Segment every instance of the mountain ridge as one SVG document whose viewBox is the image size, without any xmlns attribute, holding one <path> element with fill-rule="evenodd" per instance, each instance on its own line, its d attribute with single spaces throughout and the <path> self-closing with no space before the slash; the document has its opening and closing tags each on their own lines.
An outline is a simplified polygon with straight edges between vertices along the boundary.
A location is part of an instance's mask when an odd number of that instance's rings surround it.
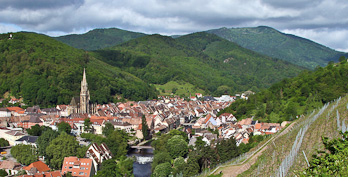
<svg viewBox="0 0 363 187">
<path fill-rule="evenodd" d="M 206 32 L 215 34 L 230 41 L 234 42 L 243 47 L 272 57 L 282 59 L 313 70 L 316 66 L 321 66 L 323 67 L 327 65 L 329 61 L 338 62 L 340 57 L 343 56 L 348 57 L 347 53 L 337 51 L 313 41 L 296 35 L 283 33 L 273 28 L 266 26 L 261 26 L 257 27 L 233 28 L 224 28 L 207 30 Z"/>
</svg>

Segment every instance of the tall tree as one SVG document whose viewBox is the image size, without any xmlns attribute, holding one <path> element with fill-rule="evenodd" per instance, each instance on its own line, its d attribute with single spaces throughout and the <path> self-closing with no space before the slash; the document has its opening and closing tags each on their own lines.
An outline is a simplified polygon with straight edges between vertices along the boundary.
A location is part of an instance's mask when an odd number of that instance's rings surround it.
<svg viewBox="0 0 363 187">
<path fill-rule="evenodd" d="M 133 176 L 133 159 L 128 157 L 124 155 L 118 159 L 117 167 L 116 168 L 117 176 L 124 177 L 129 177 Z"/>
<path fill-rule="evenodd" d="M 14 146 L 13 146 L 10 151 L 12 156 L 20 163 L 26 165 L 28 165 L 38 160 L 37 158 L 36 149 L 34 146 L 30 145 L 19 144 Z"/>
<path fill-rule="evenodd" d="M 111 123 L 108 122 L 106 123 L 104 128 L 102 128 L 102 134 L 106 136 L 107 137 L 115 130 L 114 125 Z"/>
<path fill-rule="evenodd" d="M 94 177 L 117 177 L 116 168 L 117 168 L 116 165 L 117 164 L 115 160 L 116 159 L 108 159 L 110 160 L 105 160 L 102 164 L 101 168 L 100 169 Z"/>
<path fill-rule="evenodd" d="M 179 157 L 179 156 L 183 157 L 187 154 L 188 150 L 188 145 L 187 143 L 181 135 L 178 135 L 174 136 L 170 139 L 167 142 L 167 149 L 170 154 L 170 155 L 173 159 Z"/>
<path fill-rule="evenodd" d="M 46 154 L 50 161 L 49 166 L 55 169 L 60 169 L 62 165 L 64 157 L 73 156 L 77 156 L 79 145 L 78 141 L 72 136 L 64 132 L 62 132 L 59 136 L 51 141 L 49 145 L 46 149 Z"/>
<path fill-rule="evenodd" d="M 84 131 L 88 133 L 92 132 L 92 124 L 90 120 L 90 118 L 86 118 L 84 121 Z"/>
<path fill-rule="evenodd" d="M 115 130 L 117 131 L 113 131 L 107 138 L 105 143 L 109 148 L 112 153 L 116 158 L 122 156 L 122 155 L 126 155 L 127 151 L 128 144 L 127 143 L 129 136 L 125 131 L 121 130 Z"/>
<path fill-rule="evenodd" d="M 42 132 L 42 130 L 40 126 L 38 125 L 40 124 L 35 124 L 35 125 L 28 129 L 26 129 L 27 133 L 32 136 L 40 136 Z"/>
<path fill-rule="evenodd" d="M 62 131 L 67 133 L 68 134 L 72 133 L 71 132 L 71 128 L 70 124 L 63 121 L 62 122 L 58 124 L 58 130 L 61 134 Z"/>
<path fill-rule="evenodd" d="M 53 129 L 48 129 L 44 131 L 41 136 L 40 135 L 36 141 L 37 147 L 38 147 L 38 151 L 39 155 L 44 156 L 45 156 L 45 159 L 46 161 L 48 165 L 50 160 L 49 160 L 46 154 L 46 149 L 52 140 L 59 136 L 59 133 L 56 131 L 51 130 Z"/>
<path fill-rule="evenodd" d="M 143 115 L 142 118 L 142 129 L 143 139 L 146 140 L 147 139 L 149 135 L 148 130 L 148 125 L 147 124 L 145 115 Z"/>
</svg>

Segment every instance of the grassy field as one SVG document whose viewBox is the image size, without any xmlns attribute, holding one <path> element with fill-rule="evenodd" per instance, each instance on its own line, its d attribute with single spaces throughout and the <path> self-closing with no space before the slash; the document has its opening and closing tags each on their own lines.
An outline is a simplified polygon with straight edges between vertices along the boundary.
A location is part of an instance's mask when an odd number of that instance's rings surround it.
<svg viewBox="0 0 363 187">
<path fill-rule="evenodd" d="M 182 82 L 170 81 L 163 85 L 154 84 L 155 88 L 160 92 L 160 95 L 165 96 L 177 95 L 183 97 L 189 97 L 189 94 L 191 94 L 191 96 L 195 96 L 195 93 L 200 93 L 204 95 L 205 93 L 205 91 L 197 88 L 192 85 L 193 84 Z M 176 93 L 173 93 L 173 89 L 176 90 Z"/>
</svg>

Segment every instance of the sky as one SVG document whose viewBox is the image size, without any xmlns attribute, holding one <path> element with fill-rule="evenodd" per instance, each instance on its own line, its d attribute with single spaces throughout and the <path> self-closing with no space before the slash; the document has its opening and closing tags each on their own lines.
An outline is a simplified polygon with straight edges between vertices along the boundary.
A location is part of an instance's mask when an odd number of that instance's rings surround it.
<svg viewBox="0 0 363 187">
<path fill-rule="evenodd" d="M 292 34 L 306 38 L 336 50 L 348 52 L 348 0 L 192 0 L 103 0 L 0 0 L 0 33 L 27 31 L 41 33 L 51 36 L 57 36 L 71 34 L 81 34 L 96 28 L 107 28 L 114 27 L 126 30 L 151 34 L 157 33 L 164 35 L 180 35 L 224 27 L 229 28 L 267 26 L 272 27 L 284 33 Z"/>
</svg>

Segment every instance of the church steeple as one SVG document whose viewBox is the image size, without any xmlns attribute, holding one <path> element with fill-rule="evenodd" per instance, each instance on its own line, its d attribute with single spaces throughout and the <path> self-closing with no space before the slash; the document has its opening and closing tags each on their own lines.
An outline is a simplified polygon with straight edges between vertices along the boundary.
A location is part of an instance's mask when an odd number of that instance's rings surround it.
<svg viewBox="0 0 363 187">
<path fill-rule="evenodd" d="M 85 68 L 84 67 L 83 78 L 83 79 L 81 83 L 80 101 L 80 113 L 89 113 L 89 104 L 90 98 L 86 76 Z"/>
</svg>

